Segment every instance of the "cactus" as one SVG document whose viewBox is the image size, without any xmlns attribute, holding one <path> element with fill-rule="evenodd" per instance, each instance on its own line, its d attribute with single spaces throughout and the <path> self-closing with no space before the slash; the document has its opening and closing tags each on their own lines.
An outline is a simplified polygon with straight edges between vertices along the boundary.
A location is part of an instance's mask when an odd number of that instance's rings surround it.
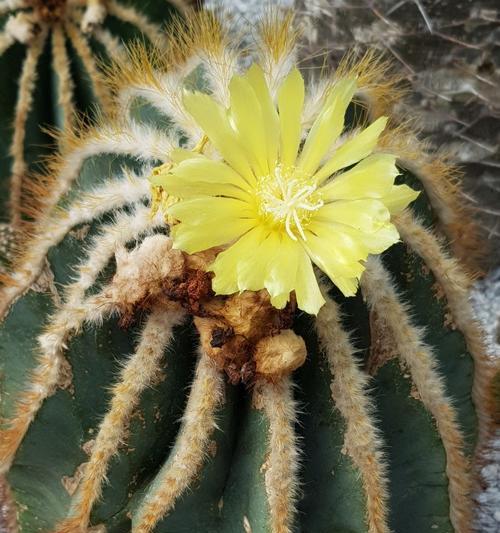
<svg viewBox="0 0 500 533">
<path fill-rule="evenodd" d="M 104 113 L 110 104 L 110 95 L 103 78 L 99 63 L 106 56 L 112 56 L 123 52 L 121 40 L 140 36 L 153 42 L 158 41 L 160 33 L 159 21 L 167 21 L 172 9 L 166 2 L 161 8 L 150 6 L 147 13 L 154 22 L 134 6 L 108 0 L 3 0 L 0 4 L 0 16 L 3 20 L 0 36 L 0 62 L 2 70 L 13 74 L 2 78 L 0 89 L 2 96 L 2 113 L 1 124 L 3 144 L 1 175 L 1 198 L 8 199 L 9 217 L 12 228 L 20 227 L 24 215 L 33 215 L 27 200 L 37 195 L 37 190 L 30 188 L 29 173 L 40 168 L 39 159 L 47 155 L 51 137 L 43 128 L 78 128 L 78 112 L 92 113 L 97 103 Z M 46 94 L 53 94 L 53 101 L 47 105 Z"/>
<path fill-rule="evenodd" d="M 306 291 L 298 288 L 275 308 L 263 287 L 215 296 L 214 259 L 221 257 L 221 241 L 188 253 L 180 248 L 183 195 L 207 186 L 206 179 L 167 195 L 184 160 L 217 157 L 219 132 L 224 132 L 226 111 L 201 128 L 187 108 L 185 89 L 199 88 L 217 100 L 222 110 L 232 104 L 233 76 L 248 65 L 248 49 L 243 54 L 224 20 L 203 11 L 176 25 L 160 52 L 149 52 L 137 43 L 107 71 L 114 100 L 108 118 L 76 135 L 69 132 L 60 139 L 61 152 L 46 171 L 41 205 L 24 250 L 3 282 L 0 341 L 3 354 L 1 464 L 16 502 L 21 531 L 85 532 L 89 527 L 110 532 L 254 531 L 378 532 L 471 531 L 473 519 L 474 454 L 491 431 L 494 412 L 493 370 L 466 296 L 471 279 L 438 234 L 441 228 L 459 234 L 473 230 L 455 183 L 455 172 L 442 155 L 432 155 L 407 127 L 383 120 L 401 95 L 389 65 L 370 52 L 358 59 L 348 56 L 330 76 L 308 81 L 295 150 L 307 150 L 307 136 L 329 97 L 340 87 L 357 87 L 354 103 L 347 111 L 351 124 L 334 148 L 337 155 L 363 138 L 358 161 L 369 154 L 395 154 L 400 174 L 396 190 L 408 198 L 384 228 L 396 227 L 402 239 L 380 257 L 374 252 L 362 262 L 361 290 L 347 298 L 348 280 L 333 284 L 317 271 Z M 294 63 L 298 37 L 291 15 L 273 12 L 257 27 L 251 58 L 263 71 L 260 105 L 279 106 L 285 80 L 301 85 Z M 293 202 L 300 197 L 304 210 L 315 210 L 321 204 L 299 190 L 290 200 L 285 233 L 298 240 L 309 219 L 299 218 Z M 383 126 L 370 142 L 366 130 L 352 129 L 367 121 Z M 300 312 L 318 290 L 316 301 L 325 299 L 317 314 Z M 409 186 L 422 192 L 409 209 L 403 209 L 411 195 Z M 237 158 L 238 143 L 223 158 Z M 235 231 L 218 223 L 214 233 Z M 214 105 L 205 93 L 204 110 Z"/>
</svg>

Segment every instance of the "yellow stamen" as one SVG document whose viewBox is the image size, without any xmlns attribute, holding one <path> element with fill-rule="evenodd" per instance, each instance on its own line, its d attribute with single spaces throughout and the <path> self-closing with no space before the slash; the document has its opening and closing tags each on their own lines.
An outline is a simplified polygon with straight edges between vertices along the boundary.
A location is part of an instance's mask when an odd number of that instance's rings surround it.
<svg viewBox="0 0 500 533">
<path fill-rule="evenodd" d="M 202 154 L 206 145 L 209 141 L 209 139 L 207 135 L 204 135 L 194 148 L 192 150 L 193 152 Z"/>
<path fill-rule="evenodd" d="M 303 240 L 307 240 L 304 230 L 304 224 L 309 218 L 310 212 L 320 209 L 324 204 L 317 194 L 317 187 L 294 175 L 294 169 L 283 171 L 279 164 L 272 176 L 266 176 L 260 179 L 261 190 L 260 194 L 261 200 L 261 211 L 265 214 L 270 214 L 275 221 L 284 225 L 286 232 L 292 240 L 297 241 L 297 237 L 292 228 L 292 223 Z"/>
</svg>

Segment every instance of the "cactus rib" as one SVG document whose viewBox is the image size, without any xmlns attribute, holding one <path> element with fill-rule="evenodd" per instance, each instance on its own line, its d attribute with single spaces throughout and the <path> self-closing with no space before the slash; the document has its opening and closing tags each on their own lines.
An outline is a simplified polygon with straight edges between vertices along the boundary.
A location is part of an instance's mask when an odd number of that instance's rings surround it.
<svg viewBox="0 0 500 533">
<path fill-rule="evenodd" d="M 298 493 L 299 450 L 294 428 L 296 420 L 296 408 L 293 396 L 293 385 L 290 377 L 284 377 L 274 383 L 263 380 L 256 384 L 254 395 L 254 404 L 262 406 L 269 423 L 269 435 L 267 460 L 264 465 L 267 500 L 269 511 L 269 525 L 272 533 L 290 533 L 293 529 L 293 522 L 296 512 L 296 504 Z"/>
<path fill-rule="evenodd" d="M 58 346 L 64 348 L 72 331 L 77 332 L 83 321 L 98 321 L 102 315 L 98 314 L 91 318 L 92 308 L 100 297 L 94 297 L 84 301 L 85 291 L 92 286 L 100 272 L 103 270 L 118 247 L 154 228 L 156 223 L 150 217 L 148 208 L 138 205 L 132 214 L 121 213 L 116 218 L 115 222 L 105 227 L 101 234 L 95 238 L 89 251 L 89 258 L 78 267 L 76 281 L 67 287 L 65 294 L 65 303 L 53 319 L 44 337 L 40 338 L 40 346 L 42 350 L 46 339 L 51 339 L 54 331 L 58 332 L 59 336 Z M 5 452 L 2 447 L 1 468 L 7 469 L 12 457 L 16 452 L 25 432 L 24 424 L 29 424 L 29 417 L 34 417 L 44 398 L 26 393 L 16 403 L 16 412 L 21 413 L 28 412 L 29 416 L 12 422 L 11 428 L 5 437 Z M 49 350 L 40 357 L 40 364 L 35 370 L 30 385 L 33 389 L 51 367 L 50 378 L 46 383 L 46 387 L 40 394 L 50 395 L 52 385 L 59 379 L 60 357 Z M 100 309 L 101 314 L 111 309 Z"/>
<path fill-rule="evenodd" d="M 64 21 L 64 29 L 71 43 L 74 47 L 78 54 L 92 83 L 93 90 L 98 103 L 102 109 L 109 109 L 112 103 L 111 98 L 106 86 L 103 78 L 97 67 L 97 64 L 92 51 L 85 39 L 82 36 L 76 25 L 68 21 Z"/>
<path fill-rule="evenodd" d="M 13 161 L 11 171 L 11 194 L 9 206 L 11 222 L 14 227 L 19 229 L 23 223 L 24 187 L 30 185 L 25 175 L 29 169 L 25 159 L 25 141 L 28 116 L 32 107 L 38 65 L 49 33 L 52 32 L 52 55 L 53 67 L 58 76 L 59 103 L 63 109 L 63 128 L 72 127 L 74 90 L 65 40 L 67 37 L 80 58 L 91 81 L 94 93 L 104 113 L 107 113 L 112 102 L 111 94 L 97 65 L 96 57 L 88 41 L 104 21 L 107 13 L 134 26 L 153 43 L 159 42 L 160 27 L 150 22 L 132 6 L 122 6 L 116 2 L 105 2 L 90 0 L 81 2 L 62 2 L 58 5 L 22 1 L 18 2 L 5 2 L 0 5 L 0 13 L 9 16 L 4 29 L 0 35 L 0 56 L 17 41 L 27 46 L 27 54 L 23 61 L 14 120 L 14 128 L 10 150 Z M 103 40 L 108 56 L 112 56 L 117 47 L 106 48 L 108 38 Z"/>
<path fill-rule="evenodd" d="M 53 66 L 54 71 L 58 73 L 58 103 L 62 109 L 63 116 L 62 127 L 64 131 L 74 126 L 75 110 L 73 100 L 74 83 L 71 77 L 69 57 L 66 50 L 64 33 L 61 27 L 57 26 L 53 29 L 52 36 L 52 44 Z"/>
<path fill-rule="evenodd" d="M 33 103 L 33 93 L 36 81 L 36 68 L 39 58 L 43 51 L 48 32 L 44 30 L 34 39 L 33 44 L 29 47 L 27 55 L 23 65 L 20 81 L 14 119 L 14 133 L 10 149 L 10 153 L 13 159 L 10 189 L 11 193 L 9 207 L 12 219 L 13 226 L 17 227 L 21 221 L 22 182 L 26 171 L 26 164 L 24 158 L 24 144 L 26 132 L 26 122 Z"/>
<path fill-rule="evenodd" d="M 188 400 L 182 419 L 182 424 L 174 446 L 167 461 L 154 479 L 150 488 L 133 517 L 132 521 L 134 533 L 148 533 L 153 530 L 158 521 L 171 510 L 180 496 L 189 486 L 201 468 L 208 451 L 209 439 L 216 427 L 215 413 L 217 408 L 223 403 L 224 395 L 224 382 L 222 373 L 217 369 L 215 363 L 200 350 L 199 358 L 194 378 Z"/>
<path fill-rule="evenodd" d="M 126 425 L 144 389 L 149 386 L 158 374 L 165 348 L 169 343 L 173 334 L 173 328 L 182 321 L 184 314 L 177 312 L 167 312 L 161 307 L 151 312 L 142 331 L 140 341 L 135 352 L 124 364 L 117 383 L 113 386 L 110 406 L 99 428 L 90 457 L 84 468 L 81 482 L 75 495 L 72 500 L 72 504 L 68 517 L 55 529 L 60 533 L 73 531 L 86 530 L 93 504 L 100 496 L 109 461 L 118 448 L 123 436 Z"/>
<path fill-rule="evenodd" d="M 53 393 L 60 376 L 60 371 L 64 358 L 63 353 L 70 336 L 78 331 L 84 322 L 89 323 L 99 323 L 106 316 L 112 313 L 115 308 L 114 304 L 105 300 L 102 295 L 98 294 L 77 305 L 63 307 L 57 314 L 48 328 L 39 338 L 40 353 L 37 358 L 37 365 L 31 375 L 28 386 L 16 401 L 16 407 L 15 416 L 8 422 L 8 426 L 2 432 L 2 441 L 0 445 L 0 474 L 8 471 L 17 450 L 32 421 L 45 399 Z"/>
<path fill-rule="evenodd" d="M 378 257 L 372 256 L 368 258 L 366 271 L 361 279 L 361 289 L 369 307 L 377 312 L 378 317 L 382 317 L 390 331 L 400 358 L 408 368 L 422 402 L 433 415 L 447 455 L 446 470 L 449 482 L 450 518 L 457 533 L 465 533 L 470 530 L 472 516 L 469 499 L 471 484 L 468 463 L 464 455 L 464 439 L 457 421 L 457 413 L 446 394 L 443 381 L 439 374 L 431 349 L 425 344 L 421 330 L 412 324 L 408 312 L 408 306 L 402 302 L 394 287 L 389 274 Z"/>
<path fill-rule="evenodd" d="M 332 380 L 331 388 L 332 398 L 347 425 L 344 441 L 348 453 L 359 470 L 362 477 L 367 504 L 367 523 L 369 533 L 386 533 L 390 531 L 388 523 L 388 490 L 387 467 L 382 449 L 383 442 L 376 428 L 374 414 L 367 391 L 368 375 L 359 368 L 355 359 L 355 351 L 348 335 L 342 326 L 338 306 L 328 295 L 325 287 L 321 287 L 326 303 L 318 315 L 315 325 L 319 340 L 329 364 Z"/>
<path fill-rule="evenodd" d="M 137 202 L 147 194 L 148 188 L 146 179 L 134 178 L 129 177 L 114 180 L 114 181 L 83 195 L 60 217 L 54 218 L 47 222 L 36 242 L 37 246 L 29 249 L 23 268 L 17 271 L 12 277 L 12 285 L 4 287 L 3 298 L 0 308 L 0 315 L 3 315 L 14 298 L 23 292 L 38 276 L 41 270 L 46 253 L 51 247 L 60 242 L 70 229 L 81 223 L 91 221 L 98 213 L 102 214 L 113 209 L 122 207 L 127 204 Z"/>
<path fill-rule="evenodd" d="M 123 5 L 118 2 L 112 0 L 107 2 L 106 3 L 106 7 L 109 14 L 124 22 L 131 24 L 138 28 L 141 33 L 147 37 L 150 42 L 156 45 L 157 43 L 161 42 L 159 38 L 161 32 L 159 26 L 153 23 L 139 11 L 128 5 Z"/>
<path fill-rule="evenodd" d="M 447 255 L 436 236 L 411 215 L 409 210 L 399 215 L 395 222 L 402 237 L 411 249 L 420 256 L 431 270 L 444 291 L 454 320 L 464 336 L 469 351 L 475 361 L 474 381 L 472 395 L 477 408 L 479 427 L 478 426 L 479 449 L 490 434 L 492 427 L 492 417 L 494 401 L 492 387 L 494 370 L 494 364 L 488 355 L 483 336 L 478 323 L 474 318 L 468 295 L 470 281 L 457 260 Z"/>
</svg>

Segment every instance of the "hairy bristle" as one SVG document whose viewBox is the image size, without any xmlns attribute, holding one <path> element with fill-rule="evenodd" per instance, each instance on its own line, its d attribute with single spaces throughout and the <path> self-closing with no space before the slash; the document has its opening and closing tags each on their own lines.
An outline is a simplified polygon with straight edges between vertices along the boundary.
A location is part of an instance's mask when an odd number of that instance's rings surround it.
<svg viewBox="0 0 500 533">
<path fill-rule="evenodd" d="M 13 128 L 14 132 L 12 138 L 10 149 L 10 154 L 13 159 L 11 174 L 9 206 L 11 222 L 14 227 L 19 227 L 22 221 L 21 210 L 24 199 L 24 190 L 26 183 L 26 177 L 27 167 L 24 156 L 24 148 L 27 119 L 33 104 L 33 96 L 37 75 L 37 65 L 47 38 L 48 30 L 43 30 L 36 38 L 33 43 L 28 49 L 26 58 L 23 63 L 14 118 Z"/>
<path fill-rule="evenodd" d="M 143 392 L 160 372 L 160 364 L 165 348 L 171 340 L 174 326 L 180 323 L 183 313 L 170 313 L 161 307 L 152 311 L 142 331 L 140 341 L 135 352 L 122 367 L 119 380 L 113 387 L 111 392 L 112 396 L 109 410 L 105 415 L 95 439 L 91 454 L 85 465 L 81 482 L 73 499 L 69 517 L 56 528 L 57 532 L 62 533 L 71 525 L 76 529 L 87 530 L 90 514 L 95 501 L 100 497 L 109 462 L 113 455 L 117 453 L 119 445 L 122 442 L 127 423 Z"/>
<path fill-rule="evenodd" d="M 409 306 L 401 300 L 389 273 L 378 256 L 370 256 L 367 262 L 366 269 L 361 279 L 361 289 L 370 309 L 375 311 L 383 320 L 390 333 L 400 358 L 408 369 L 421 401 L 434 417 L 446 454 L 446 469 L 449 485 L 448 490 L 450 501 L 450 519 L 456 531 L 469 531 L 472 517 L 470 499 L 471 482 L 469 464 L 464 452 L 464 438 L 458 422 L 458 414 L 446 392 L 445 384 L 438 370 L 436 360 L 431 348 L 425 343 L 422 329 L 414 325 L 410 317 Z"/>
<path fill-rule="evenodd" d="M 371 120 L 391 113 L 395 103 L 401 100 L 407 92 L 403 84 L 403 78 L 395 69 L 391 61 L 387 60 L 379 51 L 369 49 L 360 57 L 356 51 L 349 52 L 343 57 L 335 71 L 335 78 L 338 79 L 354 77 L 357 81 L 358 89 L 358 94 L 368 106 L 368 113 Z"/>
<path fill-rule="evenodd" d="M 148 44 L 141 40 L 133 41 L 125 46 L 126 53 L 121 57 L 115 57 L 111 63 L 101 65 L 105 72 L 108 85 L 116 93 L 128 86 L 148 84 L 154 86 L 158 89 L 162 90 L 161 76 L 185 65 L 188 60 L 194 57 L 202 51 L 207 54 L 217 56 L 221 55 L 228 44 L 228 38 L 226 29 L 215 13 L 208 11 L 189 11 L 188 15 L 181 17 L 175 15 L 169 25 L 169 32 L 162 34 L 161 47 L 158 43 Z"/>
<path fill-rule="evenodd" d="M 300 31 L 295 23 L 295 16 L 293 11 L 280 9 L 274 7 L 268 9 L 257 27 L 256 43 L 258 60 L 266 75 L 267 80 L 271 93 L 275 94 L 285 77 L 293 67 L 296 57 L 296 52 L 297 42 L 300 35 Z"/>
<path fill-rule="evenodd" d="M 452 157 L 445 150 L 433 151 L 429 143 L 422 141 L 418 138 L 418 129 L 414 122 L 407 121 L 399 125 L 386 128 L 379 140 L 378 147 L 381 151 L 392 153 L 398 157 L 398 163 L 417 176 L 422 183 L 431 203 L 438 217 L 439 224 L 450 241 L 450 245 L 457 256 L 472 275 L 481 272 L 481 263 L 487 251 L 480 227 L 474 218 L 474 208 L 462 192 L 461 183 L 463 174 L 459 167 L 452 161 Z"/>
<path fill-rule="evenodd" d="M 366 519 L 369 533 L 390 533 L 388 520 L 389 510 L 388 502 L 389 498 L 387 470 L 387 463 L 384 457 L 383 448 L 384 443 L 376 426 L 374 411 L 368 391 L 368 375 L 360 369 L 356 361 L 355 350 L 346 331 L 342 327 L 338 305 L 328 295 L 327 288 L 322 285 L 322 292 L 326 302 L 319 313 L 315 324 L 321 346 L 328 361 L 332 377 L 332 399 L 346 423 L 344 446 L 360 473 L 366 497 Z"/>
<path fill-rule="evenodd" d="M 292 53 L 300 36 L 300 30 L 295 23 L 295 13 L 291 10 L 284 11 L 276 8 L 270 8 L 263 16 L 258 27 L 258 36 L 260 40 L 260 44 L 275 62 L 277 62 Z"/>
<path fill-rule="evenodd" d="M 489 357 L 484 339 L 484 334 L 474 316 L 469 299 L 469 293 L 473 279 L 461 268 L 457 260 L 449 256 L 441 242 L 432 231 L 428 229 L 407 210 L 401 214 L 394 220 L 402 238 L 413 251 L 420 256 L 429 268 L 444 291 L 452 317 L 458 328 L 463 334 L 469 350 L 475 364 L 473 389 L 472 393 L 478 417 L 479 429 L 478 450 L 484 445 L 490 436 L 495 424 L 495 411 L 497 407 L 494 390 L 494 381 L 495 365 L 493 359 Z"/>
<path fill-rule="evenodd" d="M 178 499 L 190 485 L 202 467 L 206 456 L 209 440 L 216 427 L 216 411 L 223 401 L 224 397 L 224 382 L 222 374 L 218 371 L 214 362 L 207 356 L 200 351 L 199 358 L 194 379 L 179 432 L 174 446 L 167 461 L 155 478 L 149 490 L 135 513 L 132 530 L 136 533 L 148 533 L 153 531 L 158 521 L 170 511 Z"/>
<path fill-rule="evenodd" d="M 264 475 L 268 505 L 269 519 L 269 530 L 275 533 L 290 533 L 293 529 L 293 522 L 297 512 L 296 505 L 298 491 L 299 453 L 297 439 L 295 432 L 296 410 L 295 401 L 293 397 L 293 386 L 290 377 L 285 377 L 274 383 L 263 380 L 256 383 L 254 391 L 254 404 L 262 406 L 269 424 L 268 452 Z"/>
</svg>

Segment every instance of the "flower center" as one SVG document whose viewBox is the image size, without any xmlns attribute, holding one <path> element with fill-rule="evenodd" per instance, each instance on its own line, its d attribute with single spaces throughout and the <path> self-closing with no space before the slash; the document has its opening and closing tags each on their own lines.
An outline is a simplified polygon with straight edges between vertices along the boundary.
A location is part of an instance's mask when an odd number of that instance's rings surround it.
<svg viewBox="0 0 500 533">
<path fill-rule="evenodd" d="M 311 184 L 307 178 L 296 173 L 294 168 L 284 170 L 279 164 L 272 175 L 264 176 L 259 179 L 259 196 L 261 200 L 260 207 L 261 213 L 265 216 L 270 216 L 275 222 L 283 225 L 289 237 L 296 241 L 298 233 L 303 240 L 307 240 L 304 230 L 304 226 L 309 220 L 312 212 L 321 208 L 324 204 L 320 197 L 316 186 Z"/>
</svg>

